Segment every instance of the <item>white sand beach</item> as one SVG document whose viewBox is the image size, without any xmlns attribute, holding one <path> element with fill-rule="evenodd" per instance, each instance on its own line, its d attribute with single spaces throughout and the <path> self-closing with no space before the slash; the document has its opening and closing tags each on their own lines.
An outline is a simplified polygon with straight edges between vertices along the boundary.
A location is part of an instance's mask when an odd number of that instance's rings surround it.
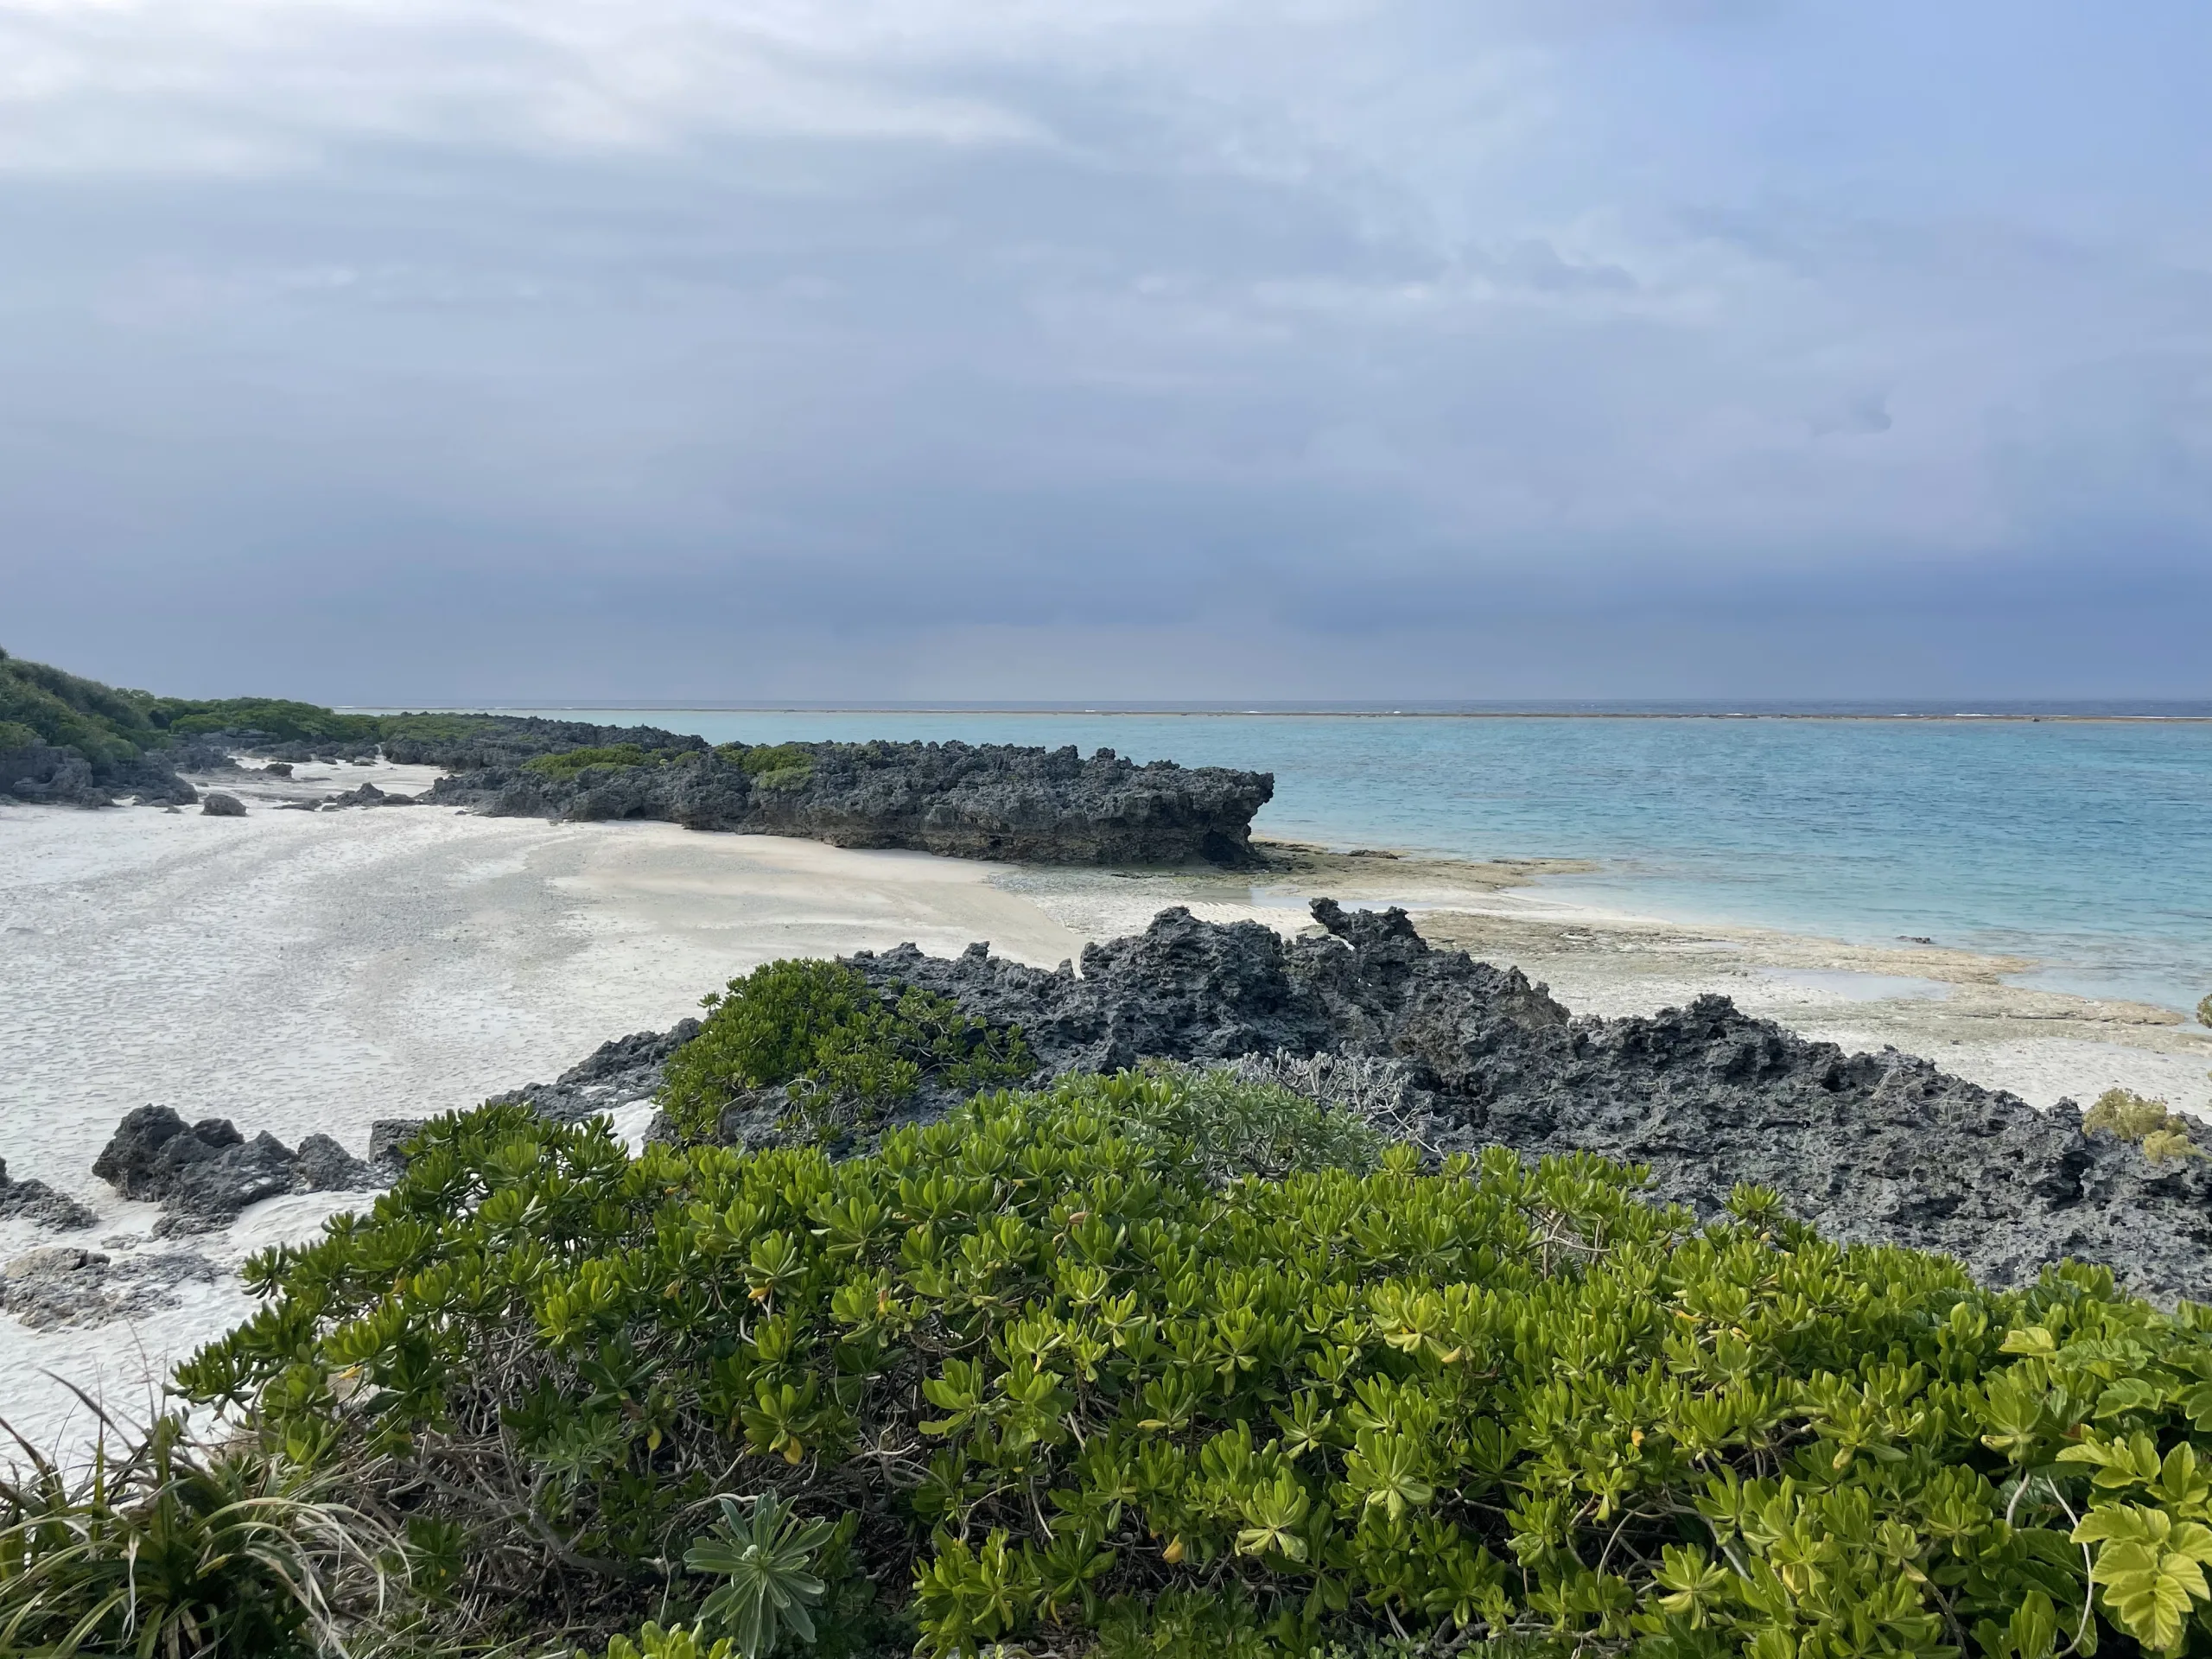
<svg viewBox="0 0 2212 1659">
<path fill-rule="evenodd" d="M 1023 868 L 759 836 L 696 834 L 661 823 L 562 824 L 480 817 L 428 806 L 307 813 L 280 804 L 363 780 L 410 791 L 431 781 L 427 770 L 381 766 L 218 780 L 249 805 L 242 819 L 137 807 L 96 812 L 0 805 L 0 1152 L 13 1179 L 38 1178 L 95 1207 L 101 1224 L 61 1238 L 0 1221 L 0 1262 L 38 1243 L 67 1241 L 128 1260 L 192 1250 L 221 1271 L 139 1318 L 35 1332 L 0 1315 L 0 1414 L 39 1444 L 81 1443 L 86 1417 L 58 1376 L 143 1416 L 156 1377 L 246 1309 L 230 1268 L 269 1242 L 307 1235 L 356 1198 L 321 1195 L 269 1200 L 225 1234 L 155 1241 L 153 1206 L 119 1200 L 89 1169 L 123 1113 L 151 1102 L 296 1141 L 320 1130 L 359 1153 L 375 1118 L 429 1116 L 563 1071 L 608 1037 L 670 1026 L 731 976 L 776 957 L 832 955 L 913 941 L 939 955 L 987 939 L 995 952 L 1048 968 L 1178 902 L 1211 920 L 1253 918 L 1295 933 L 1312 895 L 1414 908 L 1430 938 L 1522 966 L 1579 1012 L 1648 1011 L 1713 989 L 1806 1033 L 1862 1048 L 1891 1042 L 2043 1105 L 2121 1083 L 2203 1111 L 2212 1041 L 2168 1011 L 2015 989 L 1999 977 L 2025 964 L 1934 949 L 1866 949 L 1743 929 L 1699 929 L 1558 905 L 1540 879 L 1567 866 L 1475 864 L 1301 849 L 1265 875 Z"/>
</svg>

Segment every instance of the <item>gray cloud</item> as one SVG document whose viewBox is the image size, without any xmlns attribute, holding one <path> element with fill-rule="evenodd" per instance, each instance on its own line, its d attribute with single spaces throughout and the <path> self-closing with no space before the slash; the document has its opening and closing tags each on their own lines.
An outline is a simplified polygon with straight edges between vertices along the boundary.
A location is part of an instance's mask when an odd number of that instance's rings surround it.
<svg viewBox="0 0 2212 1659">
<path fill-rule="evenodd" d="M 1845 35 L 1764 4 L 1117 3 L 1057 12 L 980 0 L 880 4 L 417 1 L 386 7 L 221 0 L 63 10 L 0 0 L 0 643 L 124 679 L 206 690 L 257 685 L 349 700 L 554 696 L 1479 696 L 2200 690 L 2202 649 L 2170 620 L 2212 570 L 2212 277 L 2190 235 L 2195 111 L 2135 96 L 2125 184 L 2088 219 L 2059 162 L 2044 194 L 2002 167 L 2007 142 L 2041 154 L 2050 91 L 2094 55 L 2046 18 L 2011 81 L 1965 86 L 1980 126 L 1966 136 L 1920 98 L 1896 47 L 1907 13 L 1878 6 Z M 1978 5 L 1917 40 L 1934 57 L 2013 15 Z M 2176 22 L 2153 5 L 2137 29 L 2146 73 L 2174 60 Z"/>
</svg>

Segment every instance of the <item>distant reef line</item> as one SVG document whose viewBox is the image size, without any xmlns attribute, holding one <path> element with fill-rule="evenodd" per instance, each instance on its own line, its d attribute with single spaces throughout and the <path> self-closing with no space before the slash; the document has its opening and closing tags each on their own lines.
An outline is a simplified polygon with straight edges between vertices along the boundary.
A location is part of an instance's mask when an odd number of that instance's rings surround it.
<svg viewBox="0 0 2212 1659">
<path fill-rule="evenodd" d="M 359 714 L 279 698 L 182 699 L 113 687 L 0 652 L 0 792 L 20 801 L 91 808 L 122 798 L 180 807 L 200 798 L 185 776 L 233 772 L 240 752 L 283 765 L 377 759 L 436 767 L 448 773 L 417 799 L 490 815 L 572 821 L 661 820 L 692 829 L 787 835 L 842 845 L 1044 863 L 1250 866 L 1262 861 L 1250 843 L 1251 818 L 1273 796 L 1272 773 L 1126 760 L 1111 750 L 908 741 L 722 744 L 645 725 L 616 727 L 521 715 L 450 712 Z M 385 797 L 357 790 L 327 804 L 368 804 Z"/>
</svg>

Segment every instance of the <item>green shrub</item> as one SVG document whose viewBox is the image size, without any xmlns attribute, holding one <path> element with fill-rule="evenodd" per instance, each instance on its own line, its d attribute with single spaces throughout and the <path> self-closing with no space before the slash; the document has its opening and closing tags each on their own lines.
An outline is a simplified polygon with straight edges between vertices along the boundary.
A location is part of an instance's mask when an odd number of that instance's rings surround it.
<svg viewBox="0 0 2212 1659">
<path fill-rule="evenodd" d="M 810 781 L 814 762 L 812 750 L 803 743 L 788 743 L 773 746 L 727 745 L 716 752 L 724 759 L 736 763 L 760 788 L 777 791 L 797 791 Z"/>
<path fill-rule="evenodd" d="M 671 1058 L 665 1069 L 662 1103 L 681 1133 L 694 1140 L 713 1137 L 723 1110 L 742 1093 L 789 1084 L 796 1105 L 817 1129 L 827 1129 L 911 1095 L 926 1081 L 962 1093 L 1027 1079 L 1036 1068 L 1018 1032 L 1000 1032 L 961 1013 L 950 1001 L 912 988 L 887 999 L 855 971 L 833 961 L 788 960 L 768 963 L 702 1000 L 709 1013 L 698 1035 Z"/>
<path fill-rule="evenodd" d="M 290 700 L 245 697 L 213 700 L 158 698 L 150 702 L 151 718 L 171 733 L 182 735 L 252 730 L 284 741 L 357 744 L 378 740 L 382 724 L 377 716 L 340 714 L 327 708 Z"/>
<path fill-rule="evenodd" d="M 0 660 L 0 721 L 33 731 L 40 741 L 54 747 L 73 748 L 97 766 L 126 760 L 147 748 L 162 747 L 169 740 L 149 719 L 145 695 L 123 691 L 41 664 L 12 658 Z"/>
<path fill-rule="evenodd" d="M 667 1629 L 650 1621 L 644 1625 L 636 1642 L 620 1635 L 610 1639 L 604 1659 L 731 1659 L 734 1645 L 730 1638 L 709 1639 L 696 1630 L 681 1627 Z"/>
<path fill-rule="evenodd" d="M 2202 1027 L 2212 1027 L 2212 995 L 2209 995 L 2198 1003 L 2196 1013 L 2198 1022 Z"/>
<path fill-rule="evenodd" d="M 524 769 L 563 780 L 571 780 L 585 770 L 593 767 L 632 767 L 659 764 L 664 756 L 632 744 L 582 748 L 536 757 L 524 763 Z"/>
<path fill-rule="evenodd" d="M 715 1531 L 693 1542 L 685 1553 L 685 1565 L 694 1572 L 723 1578 L 726 1581 L 709 1596 L 699 1611 L 702 1625 L 725 1630 L 744 1659 L 764 1659 L 786 1633 L 798 1643 L 811 1646 L 817 1636 L 811 1609 L 822 1601 L 826 1586 L 812 1571 L 817 1557 L 838 1529 L 830 1522 L 798 1517 L 772 1491 L 752 1501 L 748 1510 L 727 1496 L 719 1500 L 722 1520 Z"/>
<path fill-rule="evenodd" d="M 2082 1119 L 2084 1131 L 2106 1131 L 2139 1144 L 2152 1163 L 2205 1155 L 2190 1136 L 2191 1120 L 2170 1111 L 2164 1101 L 2150 1099 L 2123 1088 L 2105 1090 Z"/>
<path fill-rule="evenodd" d="M 1278 1146 L 1287 1103 L 1166 1070 L 983 1098 L 943 1123 L 887 1134 L 873 1156 L 652 1147 L 633 1160 L 601 1122 L 560 1127 L 503 1106 L 431 1124 L 398 1185 L 311 1249 L 273 1251 L 250 1269 L 270 1305 L 179 1373 L 202 1402 L 254 1402 L 269 1433 L 467 1532 L 475 1621 L 461 1637 L 696 1620 L 701 1586 L 674 1567 L 709 1529 L 718 1494 L 772 1494 L 798 1516 L 851 1520 L 853 1567 L 820 1578 L 902 1586 L 925 1655 L 976 1654 L 999 1642 L 1111 1659 L 1303 1659 L 1316 1649 L 1440 1654 L 1502 1639 L 1516 1653 L 1818 1659 L 1885 1653 L 2005 1659 L 2212 1647 L 2201 1564 L 2212 1557 L 2212 1314 L 2188 1304 L 2172 1316 L 2118 1294 L 2103 1271 L 2067 1267 L 2019 1291 L 1980 1288 L 1948 1259 L 1825 1241 L 1749 1189 L 1712 1224 L 1643 1201 L 1643 1173 L 1582 1155 L 1525 1166 L 1501 1149 L 1426 1172 L 1410 1147 L 1389 1148 L 1375 1166 L 1235 1173 L 1220 1148 Z M 850 1637 L 817 1616 L 823 1647 Z"/>
<path fill-rule="evenodd" d="M 379 720 L 373 716 L 338 714 L 327 708 L 285 700 L 257 698 L 199 700 L 162 697 L 111 687 L 48 666 L 10 658 L 0 658 L 0 724 L 28 729 L 48 745 L 75 748 L 98 766 L 168 747 L 176 736 L 251 728 L 286 741 L 371 741 L 379 734 Z"/>
<path fill-rule="evenodd" d="M 40 734 L 26 725 L 7 721 L 0 721 L 0 752 L 32 747 L 42 742 Z"/>
<path fill-rule="evenodd" d="M 73 1478 L 23 1441 L 17 1444 L 29 1465 L 0 1480 L 0 1654 L 55 1656 L 131 1653 L 178 1659 L 252 1655 L 274 1659 L 328 1650 L 340 1624 L 381 1604 L 396 1539 L 357 1510 L 327 1501 L 327 1479 L 303 1474 L 247 1446 L 210 1451 L 188 1441 L 181 1417 L 171 1414 L 112 1450 L 105 1434 L 89 1468 Z"/>
</svg>

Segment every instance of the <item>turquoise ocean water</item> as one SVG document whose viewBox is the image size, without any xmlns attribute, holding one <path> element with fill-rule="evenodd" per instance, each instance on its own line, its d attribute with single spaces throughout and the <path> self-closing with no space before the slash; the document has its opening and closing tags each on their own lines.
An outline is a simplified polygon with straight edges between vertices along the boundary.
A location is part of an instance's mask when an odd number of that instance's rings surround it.
<svg viewBox="0 0 2212 1659">
<path fill-rule="evenodd" d="M 1167 714 L 542 709 L 558 717 L 656 725 L 719 741 L 891 738 L 1110 747 L 1130 758 L 1271 770 L 1277 790 L 1258 827 L 1279 836 L 1460 855 L 1592 859 L 1600 874 L 1556 879 L 1559 896 L 1685 920 L 1761 925 L 1869 944 L 1920 935 L 1948 945 L 2031 956 L 2044 965 L 2023 982 L 2190 1007 L 2212 988 L 2212 723 L 2198 721 L 1421 717 Z"/>
</svg>

